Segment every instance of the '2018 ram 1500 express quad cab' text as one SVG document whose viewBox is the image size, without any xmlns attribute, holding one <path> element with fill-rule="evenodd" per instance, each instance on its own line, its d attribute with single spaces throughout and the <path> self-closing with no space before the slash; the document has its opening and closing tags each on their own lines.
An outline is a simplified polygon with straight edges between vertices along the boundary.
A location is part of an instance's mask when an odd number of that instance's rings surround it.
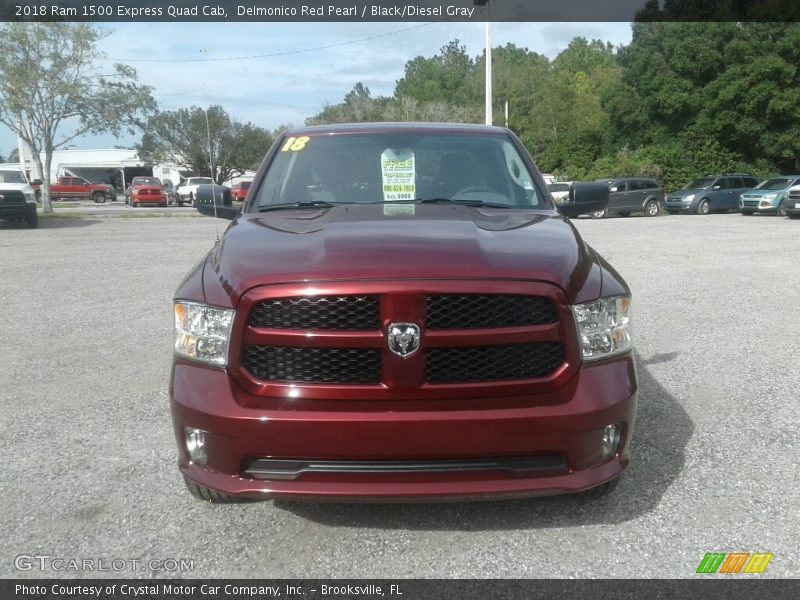
<svg viewBox="0 0 800 600">
<path fill-rule="evenodd" d="M 176 341 L 170 393 L 180 469 L 195 496 L 216 502 L 258 498 L 428 500 L 585 492 L 597 496 L 612 490 L 627 465 L 637 397 L 637 382 L 629 326 L 630 290 L 613 268 L 583 241 L 567 217 L 602 209 L 608 202 L 607 184 L 573 183 L 568 201 L 556 208 L 538 170 L 518 139 L 507 129 L 474 125 L 387 123 L 308 127 L 284 133 L 269 150 L 242 209 L 230 206 L 229 191 L 219 186 L 200 186 L 197 210 L 233 220 L 223 237 L 181 284 L 174 298 Z"/>
</svg>

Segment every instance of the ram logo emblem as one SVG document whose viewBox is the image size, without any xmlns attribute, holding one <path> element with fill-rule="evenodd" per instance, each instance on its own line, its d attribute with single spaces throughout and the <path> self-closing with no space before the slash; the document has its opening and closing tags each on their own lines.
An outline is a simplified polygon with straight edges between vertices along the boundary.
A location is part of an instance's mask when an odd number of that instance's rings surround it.
<svg viewBox="0 0 800 600">
<path fill-rule="evenodd" d="M 388 347 L 390 351 L 399 356 L 404 358 L 412 355 L 420 348 L 420 329 L 416 324 L 408 323 L 391 323 L 388 328 Z"/>
</svg>

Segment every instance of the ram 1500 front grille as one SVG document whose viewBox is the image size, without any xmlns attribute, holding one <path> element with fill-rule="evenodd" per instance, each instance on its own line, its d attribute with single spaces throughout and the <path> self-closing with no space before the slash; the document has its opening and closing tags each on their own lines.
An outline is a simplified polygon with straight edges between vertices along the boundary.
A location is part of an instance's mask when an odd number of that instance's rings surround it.
<svg viewBox="0 0 800 600">
<path fill-rule="evenodd" d="M 565 363 L 567 351 L 562 339 L 559 316 L 553 298 L 542 295 L 474 293 L 416 293 L 402 291 L 371 294 L 267 298 L 253 303 L 249 312 L 241 361 L 245 371 L 258 382 L 420 387 L 424 385 L 527 381 L 550 377 Z M 419 331 L 418 350 L 409 356 L 396 355 L 388 342 L 388 328 L 397 323 L 417 325 Z"/>
</svg>

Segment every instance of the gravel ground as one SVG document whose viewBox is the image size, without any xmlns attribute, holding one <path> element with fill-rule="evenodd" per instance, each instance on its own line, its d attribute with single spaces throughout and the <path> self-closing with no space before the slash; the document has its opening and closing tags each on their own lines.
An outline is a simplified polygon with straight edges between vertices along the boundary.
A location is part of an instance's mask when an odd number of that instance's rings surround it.
<svg viewBox="0 0 800 600">
<path fill-rule="evenodd" d="M 212 244 L 226 222 L 194 217 L 179 218 L 101 218 L 88 212 L 69 219 L 45 219 L 37 231 L 0 223 L 0 325 L 0 491 L 5 499 L 0 540 L 0 577 L 80 576 L 303 577 L 664 577 L 691 577 L 706 551 L 765 551 L 775 555 L 763 577 L 797 577 L 800 573 L 800 489 L 798 457 L 800 323 L 795 312 L 800 294 L 800 223 L 778 218 L 726 215 L 576 220 L 579 231 L 617 268 L 633 289 L 641 393 L 631 468 L 614 494 L 594 502 L 565 497 L 519 501 L 428 505 L 329 505 L 272 503 L 215 506 L 192 500 L 178 475 L 167 393 L 172 344 L 171 297 L 180 280 Z M 99 573 L 15 568 L 15 556 L 103 559 L 190 559 L 192 569 L 145 568 Z"/>
</svg>

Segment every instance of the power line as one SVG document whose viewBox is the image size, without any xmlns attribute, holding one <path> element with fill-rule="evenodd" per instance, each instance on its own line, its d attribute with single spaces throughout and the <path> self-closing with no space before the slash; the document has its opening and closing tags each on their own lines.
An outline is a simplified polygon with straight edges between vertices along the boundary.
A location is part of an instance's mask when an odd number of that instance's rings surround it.
<svg viewBox="0 0 800 600">
<path fill-rule="evenodd" d="M 364 38 L 315 47 L 281 52 L 236 57 L 216 58 L 195 58 L 173 59 L 141 59 L 107 58 L 106 60 L 111 61 L 131 63 L 174 63 L 207 62 L 237 61 L 276 57 L 311 52 L 360 43 L 394 35 L 417 29 L 450 20 L 450 18 L 421 24 L 410 27 L 381 34 L 372 35 Z"/>
</svg>

